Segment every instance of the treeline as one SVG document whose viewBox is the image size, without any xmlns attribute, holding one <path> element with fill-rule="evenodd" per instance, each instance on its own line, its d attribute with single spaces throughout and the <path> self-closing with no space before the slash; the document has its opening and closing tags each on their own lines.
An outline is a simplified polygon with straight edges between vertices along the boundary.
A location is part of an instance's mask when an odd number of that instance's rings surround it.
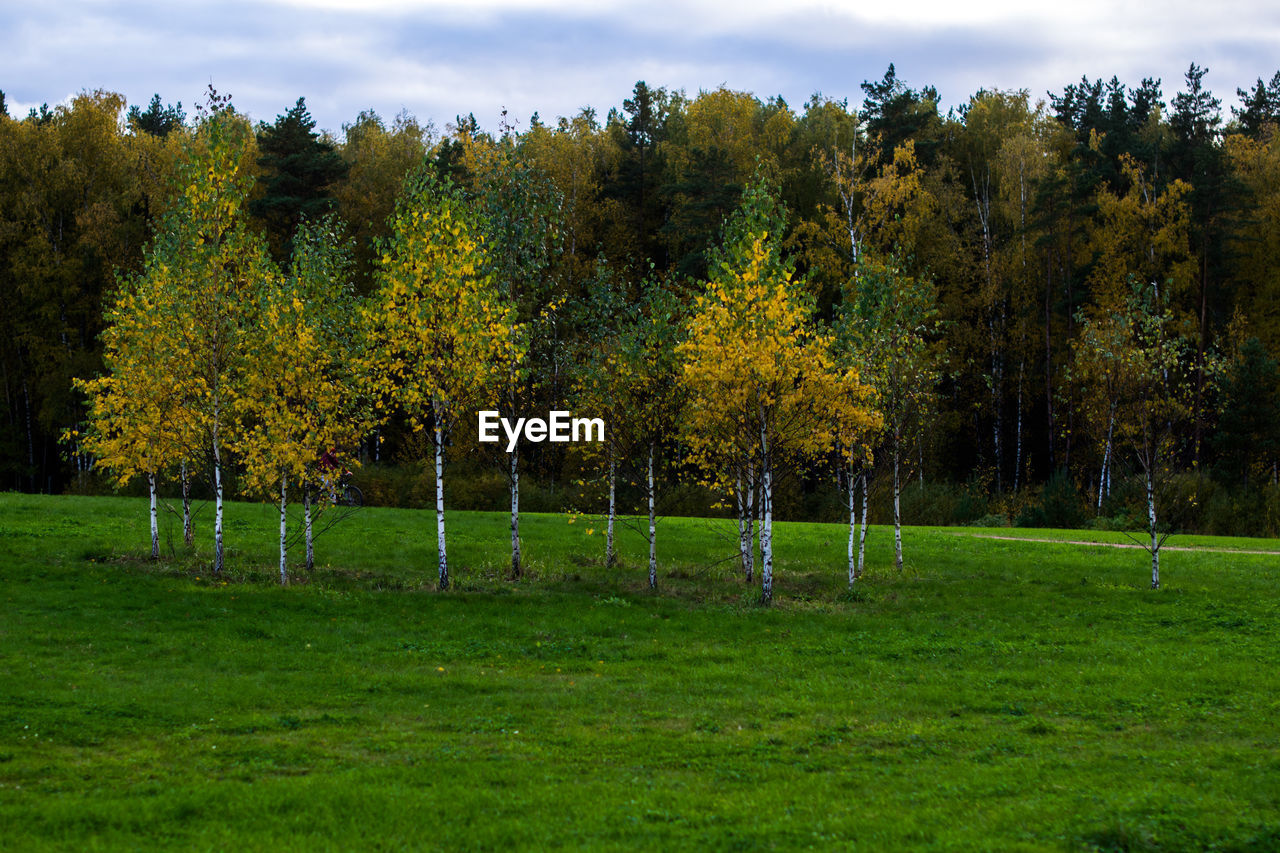
<svg viewBox="0 0 1280 853">
<path fill-rule="evenodd" d="M 317 133 L 303 102 L 251 134 L 247 167 L 255 179 L 246 201 L 247 227 L 263 238 L 274 263 L 288 269 L 297 225 L 334 210 L 351 242 L 353 294 L 370 295 L 402 181 L 422 161 L 472 199 L 490 193 L 488 216 L 523 220 L 528 211 L 502 207 L 503 192 L 482 186 L 492 151 L 547 187 L 540 215 L 555 226 L 512 295 L 523 318 L 542 318 L 530 363 L 544 375 L 529 411 L 544 411 L 571 397 L 571 361 L 600 330 L 588 307 L 611 287 L 624 314 L 642 305 L 647 280 L 687 309 L 713 275 L 709 253 L 757 173 L 776 192 L 787 214 L 780 244 L 820 323 L 836 324 L 861 265 L 873 262 L 932 288 L 928 339 L 937 377 L 918 428 L 905 429 L 898 455 L 902 476 L 962 484 L 963 500 L 1007 518 L 1032 508 L 1051 516 L 1063 483 L 1093 513 L 1144 518 L 1143 465 L 1124 420 L 1126 387 L 1111 381 L 1106 359 L 1127 332 L 1139 340 L 1146 332 L 1105 321 L 1134 316 L 1143 299 L 1185 346 L 1175 433 L 1163 445 L 1158 465 L 1195 474 L 1188 507 L 1212 491 L 1259 532 L 1275 532 L 1274 496 L 1280 320 L 1275 317 L 1280 207 L 1280 150 L 1273 134 L 1280 111 L 1280 74 L 1240 93 L 1242 106 L 1227 117 L 1195 65 L 1168 103 L 1158 81 L 1081 80 L 1038 104 L 1024 92 L 978 92 L 957 112 L 940 113 L 936 89 L 908 86 L 890 68 L 882 79 L 865 82 L 861 108 L 815 96 L 798 111 L 782 101 L 721 88 L 692 97 L 639 83 L 620 108 L 485 134 L 471 116 L 458 119 L 441 133 L 404 116 L 391 123 L 363 113 L 336 139 Z M 71 380 L 101 372 L 103 316 L 119 272 L 140 271 L 152 226 L 175 204 L 180 153 L 196 131 L 179 106 L 128 107 L 119 96 L 95 92 L 21 119 L 0 117 L 0 284 L 6 295 L 0 340 L 5 390 L 0 425 L 0 473 L 7 488 L 58 491 L 72 485 L 93 460 L 60 438 L 85 420 L 85 401 Z M 409 459 L 423 449 L 402 417 L 387 423 L 365 447 L 369 457 Z M 548 447 L 529 461 L 534 480 L 563 482 L 579 473 Z M 822 476 L 806 474 L 800 489 L 815 489 Z M 532 250 L 513 244 L 512 263 Z"/>
</svg>

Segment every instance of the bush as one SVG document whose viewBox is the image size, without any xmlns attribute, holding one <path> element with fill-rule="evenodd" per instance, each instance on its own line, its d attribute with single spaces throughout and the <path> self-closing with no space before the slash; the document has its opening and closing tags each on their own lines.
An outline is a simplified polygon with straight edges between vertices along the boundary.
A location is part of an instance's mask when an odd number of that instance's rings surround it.
<svg viewBox="0 0 1280 853">
<path fill-rule="evenodd" d="M 1048 480 L 1041 491 L 1040 500 L 1025 507 L 1015 520 L 1015 526 L 1022 527 L 1055 528 L 1078 528 L 1084 523 L 1085 513 L 1080 495 L 1065 469 L 1059 469 Z"/>
</svg>

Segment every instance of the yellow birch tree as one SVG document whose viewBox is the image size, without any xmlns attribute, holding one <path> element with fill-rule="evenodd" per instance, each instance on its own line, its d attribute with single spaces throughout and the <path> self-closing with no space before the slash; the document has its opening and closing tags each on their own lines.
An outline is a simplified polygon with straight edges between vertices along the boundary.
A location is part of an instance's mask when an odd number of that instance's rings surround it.
<svg viewBox="0 0 1280 853">
<path fill-rule="evenodd" d="M 435 453 L 437 550 L 440 589 L 449 588 L 445 530 L 444 472 L 445 450 L 452 429 L 484 395 L 486 388 L 505 378 L 508 364 L 521 359 L 520 335 L 513 335 L 512 309 L 501 300 L 482 257 L 485 250 L 477 217 L 451 183 L 439 180 L 427 165 L 408 178 L 392 219 L 392 234 L 380 259 L 376 292 L 363 313 L 377 343 L 375 358 L 379 409 L 389 402 L 401 408 L 413 430 L 431 429 Z"/>
</svg>

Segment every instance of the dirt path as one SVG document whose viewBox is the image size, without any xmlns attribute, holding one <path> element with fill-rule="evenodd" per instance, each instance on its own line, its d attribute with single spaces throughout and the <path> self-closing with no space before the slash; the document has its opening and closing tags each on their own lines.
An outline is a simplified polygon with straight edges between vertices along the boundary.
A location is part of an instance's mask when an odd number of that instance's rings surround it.
<svg viewBox="0 0 1280 853">
<path fill-rule="evenodd" d="M 1113 543 L 1092 541 L 1006 536 L 992 534 L 964 533 L 953 532 L 952 535 L 1005 541 L 1046 543 L 1147 550 L 1145 546 L 1137 543 Z M 1280 556 L 1280 551 L 1267 550 L 1218 548 L 1209 547 L 1183 546 L 1163 545 L 1160 550 L 1167 551 Z"/>
</svg>

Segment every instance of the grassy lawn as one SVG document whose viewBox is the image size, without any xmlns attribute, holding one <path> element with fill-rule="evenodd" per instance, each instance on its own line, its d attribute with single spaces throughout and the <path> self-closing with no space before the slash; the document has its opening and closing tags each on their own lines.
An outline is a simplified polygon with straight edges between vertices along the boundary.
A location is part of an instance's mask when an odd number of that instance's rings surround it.
<svg viewBox="0 0 1280 853">
<path fill-rule="evenodd" d="M 522 527 L 532 577 L 517 583 L 504 578 L 509 534 L 502 514 L 456 513 L 448 517 L 455 590 L 434 592 L 434 519 L 430 512 L 370 508 L 342 521 L 317 540 L 318 572 L 283 589 L 272 584 L 277 516 L 269 506 L 229 505 L 227 577 L 208 577 L 210 510 L 201 516 L 196 554 L 184 550 L 172 519 L 165 520 L 166 559 L 150 562 L 144 501 L 0 495 L 0 849 L 149 849 L 696 848 L 1280 850 L 1280 607 L 1276 556 L 1177 552 L 1164 556 L 1161 591 L 1148 591 L 1149 560 L 1143 551 L 972 538 L 967 530 L 907 529 L 907 569 L 893 571 L 888 531 L 871 530 L 868 573 L 855 596 L 843 591 L 845 530 L 835 525 L 777 524 L 777 605 L 765 611 L 734 572 L 730 523 L 671 518 L 660 525 L 660 591 L 646 590 L 642 537 L 625 529 L 622 567 L 604 570 L 599 520 L 526 515 Z M 1031 531 L 1031 536 L 1124 540 L 1120 536 Z M 1280 550 L 1280 541 L 1246 540 L 1238 546 Z"/>
</svg>

